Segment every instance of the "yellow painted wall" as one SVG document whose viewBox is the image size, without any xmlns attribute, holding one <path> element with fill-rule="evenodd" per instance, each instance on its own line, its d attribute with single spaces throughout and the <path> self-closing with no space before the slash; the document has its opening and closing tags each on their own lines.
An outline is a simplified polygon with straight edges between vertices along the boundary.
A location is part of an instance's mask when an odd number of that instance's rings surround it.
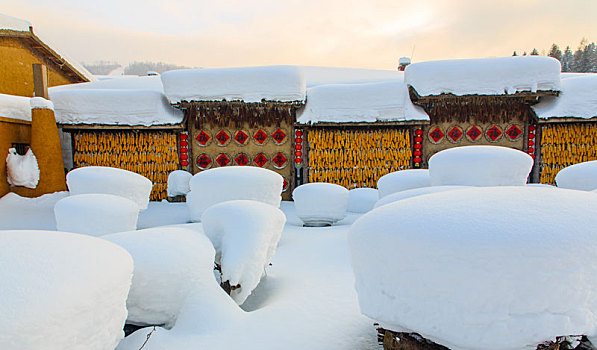
<svg viewBox="0 0 597 350">
<path fill-rule="evenodd" d="M 53 63 L 47 60 L 36 52 L 20 39 L 7 37 L 0 37 L 0 78 L 0 93 L 20 96 L 33 97 L 34 91 L 32 64 L 37 63 L 45 64 L 48 69 L 48 87 L 67 84 L 75 82 L 68 78 L 60 71 L 56 67 Z"/>
<path fill-rule="evenodd" d="M 7 175 L 5 158 L 8 154 L 8 149 L 11 147 L 12 143 L 25 143 L 29 144 L 31 141 L 31 124 L 30 122 L 14 119 L 4 118 L 0 116 L 0 198 L 9 192 L 9 185 L 7 181 Z"/>
</svg>

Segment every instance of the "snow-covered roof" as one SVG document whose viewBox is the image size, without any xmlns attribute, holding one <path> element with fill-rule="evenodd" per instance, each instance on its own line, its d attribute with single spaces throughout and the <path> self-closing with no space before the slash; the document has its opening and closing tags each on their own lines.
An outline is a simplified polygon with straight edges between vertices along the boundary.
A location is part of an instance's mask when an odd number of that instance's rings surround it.
<svg viewBox="0 0 597 350">
<path fill-rule="evenodd" d="M 543 91 L 560 91 L 560 73 L 561 67 L 559 61 L 551 57 L 537 56 L 519 56 L 511 57 L 433 61 L 410 64 L 405 71 L 405 82 L 416 90 L 419 95 L 425 96 L 445 94 L 464 95 L 503 95 L 526 91 L 532 92 Z"/>
<path fill-rule="evenodd" d="M 14 17 L 6 15 L 0 13 L 0 30 L 4 30 L 23 31 L 28 32 L 30 27 L 33 25 L 30 22 Z"/>
<path fill-rule="evenodd" d="M 0 94 L 0 117 L 16 119 L 27 121 L 31 121 L 31 111 L 30 98 L 26 97 L 16 96 L 12 95 Z"/>
<path fill-rule="evenodd" d="M 414 106 L 410 100 L 407 87 L 402 81 L 386 81 L 386 82 L 366 84 L 343 84 L 323 85 L 311 88 L 307 90 L 308 98 L 305 108 L 299 113 L 298 122 L 303 124 L 323 122 L 342 123 L 417 120 L 430 120 L 422 108 Z"/>
<path fill-rule="evenodd" d="M 300 66 L 305 74 L 307 88 L 323 85 L 334 84 L 353 84 L 376 83 L 387 81 L 404 81 L 404 72 L 393 70 L 362 69 L 356 68 L 324 67 L 316 66 Z"/>
<path fill-rule="evenodd" d="M 169 71 L 161 75 L 165 93 L 169 101 L 174 104 L 184 101 L 238 101 L 251 102 L 272 101 L 287 102 L 304 101 L 306 97 L 306 87 L 305 76 L 300 67 L 292 66 L 264 66 L 258 67 L 221 68 L 215 69 L 194 69 Z"/>
<path fill-rule="evenodd" d="M 114 79 L 102 79 L 93 82 L 65 85 L 63 85 L 49 88 L 50 93 L 56 91 L 78 89 L 76 90 L 83 89 L 87 90 L 90 89 L 112 89 L 135 90 L 148 90 L 157 91 L 163 94 L 163 87 L 159 76 L 120 76 Z"/>
<path fill-rule="evenodd" d="M 532 107 L 539 118 L 543 119 L 572 117 L 577 118 L 597 118 L 597 74 L 584 74 L 562 79 L 561 92 L 558 97 L 543 97 L 541 102 Z"/>
</svg>

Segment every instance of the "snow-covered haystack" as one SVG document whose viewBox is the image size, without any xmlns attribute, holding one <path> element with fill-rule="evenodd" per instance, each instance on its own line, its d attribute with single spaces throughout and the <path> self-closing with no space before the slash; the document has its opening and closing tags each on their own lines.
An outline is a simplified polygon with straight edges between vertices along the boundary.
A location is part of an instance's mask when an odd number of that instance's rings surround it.
<svg viewBox="0 0 597 350">
<path fill-rule="evenodd" d="M 401 200 L 422 195 L 440 192 L 455 190 L 458 189 L 467 188 L 470 186 L 432 186 L 428 187 L 423 187 L 402 191 L 391 194 L 380 199 L 375 203 L 374 207 L 377 208 L 381 206 Z"/>
<path fill-rule="evenodd" d="M 175 170 L 169 174 L 167 181 L 167 194 L 169 197 L 173 197 L 181 195 L 186 195 L 190 190 L 190 186 L 189 182 L 193 175 L 187 171 L 179 170 Z"/>
<path fill-rule="evenodd" d="M 379 198 L 378 190 L 370 188 L 357 188 L 349 190 L 349 196 L 347 210 L 350 212 L 363 213 L 367 212 L 372 209 Z"/>
<path fill-rule="evenodd" d="M 60 231 L 72 232 L 97 236 L 119 232 L 135 230 L 139 213 L 139 207 L 135 202 L 123 197 L 107 194 L 91 193 L 71 196 L 62 199 L 57 202 L 54 208 L 57 229 Z"/>
<path fill-rule="evenodd" d="M 429 161 L 429 170 L 432 186 L 449 185 L 480 186 L 520 186 L 525 185 L 533 164 L 533 159 L 526 153 L 509 147 L 493 146 L 466 146 L 447 149 L 439 152 L 432 156 Z"/>
<path fill-rule="evenodd" d="M 71 195 L 95 193 L 111 194 L 127 198 L 135 202 L 142 211 L 147 208 L 152 187 L 151 181 L 143 176 L 127 170 L 108 167 L 90 166 L 75 169 L 70 171 L 66 177 L 68 187 Z"/>
<path fill-rule="evenodd" d="M 558 187 L 578 190 L 591 191 L 597 189 L 597 161 L 589 161 L 587 162 L 579 163 L 566 167 L 558 172 L 555 178 L 556 183 Z"/>
<path fill-rule="evenodd" d="M 202 214 L 202 222 L 205 233 L 211 240 L 217 252 L 216 260 L 221 266 L 222 282 L 228 282 L 232 289 L 230 295 L 239 305 L 243 303 L 259 283 L 263 272 L 270 262 L 274 254 L 287 218 L 281 210 L 268 204 L 251 200 L 233 200 L 211 206 Z"/>
<path fill-rule="evenodd" d="M 297 216 L 304 222 L 305 226 L 312 226 L 314 227 L 331 225 L 345 217 L 349 198 L 349 191 L 345 188 L 336 184 L 326 183 L 308 183 L 295 188 L 292 195 Z"/>
<path fill-rule="evenodd" d="M 409 329 L 453 349 L 535 349 L 536 345 L 560 335 L 583 334 L 591 336 L 597 332 L 597 240 L 597 228 L 594 223 L 597 212 L 597 197 L 593 193 L 551 188 L 517 186 L 471 188 L 419 196 L 382 206 L 366 214 L 354 223 L 349 232 L 351 259 L 362 312 L 381 323 L 384 328 L 396 330 Z"/>
<path fill-rule="evenodd" d="M 191 220 L 196 222 L 201 221 L 202 214 L 208 207 L 221 202 L 233 200 L 243 200 L 241 199 L 260 201 L 276 207 L 280 206 L 283 183 L 283 177 L 274 171 L 257 167 L 247 166 L 231 166 L 211 169 L 196 174 L 190 181 L 191 192 L 187 193 L 187 204 L 190 212 Z"/>
<path fill-rule="evenodd" d="M 162 227 L 149 229 L 111 234 L 101 237 L 126 249 L 133 256 L 134 266 L 133 279 L 129 294 L 126 302 L 128 311 L 127 323 L 139 325 L 163 325 L 167 328 L 171 328 L 174 324 L 181 308 L 193 284 L 199 280 L 201 267 L 201 259 L 198 255 L 202 248 L 196 232 L 191 230 L 178 227 Z"/>
<path fill-rule="evenodd" d="M 82 235 L 51 231 L 0 231 L 0 279 L 2 283 L 0 290 L 0 348 L 25 350 L 46 349 L 52 350 L 69 349 L 114 349 L 123 336 L 123 328 L 127 314 L 125 303 L 132 276 L 133 264 L 131 257 L 124 249 L 104 240 Z"/>
<path fill-rule="evenodd" d="M 377 185 L 379 192 L 379 197 L 380 199 L 390 194 L 411 189 L 431 186 L 429 171 L 426 169 L 411 169 L 407 170 L 403 170 L 390 173 L 383 176 L 378 179 Z"/>
</svg>

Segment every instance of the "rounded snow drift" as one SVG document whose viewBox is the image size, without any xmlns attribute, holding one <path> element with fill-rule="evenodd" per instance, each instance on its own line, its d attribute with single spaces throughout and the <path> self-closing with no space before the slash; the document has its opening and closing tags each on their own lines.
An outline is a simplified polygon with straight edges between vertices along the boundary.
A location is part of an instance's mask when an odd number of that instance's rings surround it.
<svg viewBox="0 0 597 350">
<path fill-rule="evenodd" d="M 597 264 L 597 228 L 593 220 L 597 215 L 597 197 L 593 193 L 569 190 L 519 186 L 471 188 L 425 195 L 396 202 L 374 209 L 356 221 L 349 231 L 351 258 L 361 310 L 364 314 L 382 323 L 389 329 L 409 329 L 451 348 L 482 349 L 528 349 L 559 335 L 582 334 L 593 336 L 597 330 Z"/>
<path fill-rule="evenodd" d="M 390 173 L 383 176 L 378 179 L 377 184 L 379 191 L 379 199 L 396 192 L 398 192 L 416 188 L 431 186 L 429 172 L 427 169 L 410 169 L 406 170 L 402 170 Z"/>
<path fill-rule="evenodd" d="M 556 183 L 559 188 L 564 188 L 577 190 L 590 191 L 597 189 L 597 160 L 575 164 L 567 167 L 558 172 L 555 178 Z"/>
<path fill-rule="evenodd" d="M 202 213 L 209 207 L 218 203 L 233 200 L 253 200 L 263 202 L 271 205 L 277 208 L 280 206 L 283 183 L 283 177 L 274 171 L 257 167 L 247 166 L 230 166 L 211 169 L 195 174 L 190 181 L 191 192 L 187 193 L 187 205 L 190 212 L 191 220 L 197 222 L 201 220 Z"/>
<path fill-rule="evenodd" d="M 193 176 L 190 172 L 182 170 L 175 170 L 170 173 L 167 180 L 167 194 L 169 197 L 173 197 L 181 195 L 186 195 L 190 190 L 190 180 Z"/>
<path fill-rule="evenodd" d="M 347 211 L 351 212 L 360 213 L 366 213 L 372 209 L 379 198 L 379 194 L 377 189 L 369 188 L 357 188 L 349 190 L 349 197 L 348 202 Z"/>
<path fill-rule="evenodd" d="M 153 185 L 150 180 L 136 173 L 122 169 L 109 167 L 93 166 L 89 166 L 71 170 L 66 177 L 68 189 L 72 195 L 93 193 L 110 194 L 127 198 L 136 203 L 141 210 L 147 209 L 148 204 Z"/>
<path fill-rule="evenodd" d="M 135 230 L 137 223 L 139 212 L 138 204 L 126 198 L 114 195 L 106 194 L 81 194 L 63 198 L 56 203 L 54 210 L 57 226 L 57 230 L 61 231 L 78 233 L 99 236 L 112 233 Z"/>
<path fill-rule="evenodd" d="M 341 220 L 345 217 L 348 203 L 349 191 L 345 188 L 336 184 L 326 183 L 308 183 L 295 188 L 293 192 L 293 198 L 297 216 L 302 220 L 305 226 L 312 227 L 320 227 L 329 226 Z"/>
<path fill-rule="evenodd" d="M 509 147 L 493 146 L 462 146 L 448 149 L 438 152 L 429 159 L 429 171 L 432 186 L 451 185 L 478 186 L 520 186 L 525 185 L 533 164 L 533 159 L 526 153 Z"/>
<path fill-rule="evenodd" d="M 471 186 L 432 186 L 428 187 L 424 187 L 407 190 L 394 193 L 384 197 L 376 202 L 374 206 L 376 208 L 391 203 L 401 200 L 422 195 L 441 192 L 454 190 L 459 189 L 468 188 Z"/>
<path fill-rule="evenodd" d="M 114 349 L 123 337 L 123 328 L 127 313 L 126 304 L 133 268 L 131 256 L 119 246 L 98 238 L 64 232 L 22 230 L 18 231 L 0 231 L 0 279 L 2 283 L 0 303 L 0 348 L 29 350 L 40 349 Z"/>
</svg>

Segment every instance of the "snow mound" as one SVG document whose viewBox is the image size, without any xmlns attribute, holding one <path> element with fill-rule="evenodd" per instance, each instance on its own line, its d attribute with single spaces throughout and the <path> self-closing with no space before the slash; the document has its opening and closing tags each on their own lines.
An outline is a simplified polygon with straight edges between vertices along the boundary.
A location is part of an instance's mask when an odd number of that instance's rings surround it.
<svg viewBox="0 0 597 350">
<path fill-rule="evenodd" d="M 180 170 L 175 170 L 169 174 L 167 181 L 167 193 L 169 197 L 172 197 L 180 195 L 186 195 L 190 190 L 190 186 L 189 184 L 190 180 L 194 175 L 186 171 Z"/>
<path fill-rule="evenodd" d="M 295 188 L 292 195 L 297 216 L 303 221 L 306 226 L 327 226 L 343 219 L 346 214 L 349 198 L 349 191 L 345 188 L 336 184 L 326 183 L 308 183 Z"/>
<path fill-rule="evenodd" d="M 131 200 L 137 204 L 142 211 L 147 208 L 152 187 L 151 181 L 143 176 L 127 170 L 108 167 L 90 166 L 71 170 L 66 177 L 68 187 L 71 195 L 91 193 L 100 193 L 117 195 Z"/>
<path fill-rule="evenodd" d="M 590 118 L 597 117 L 597 97 L 595 93 L 597 90 L 597 74 L 592 74 L 571 78 L 562 78 L 561 94 L 557 97 L 546 97 L 542 98 L 541 102 L 532 107 L 537 115 L 543 119 L 572 117 L 581 118 Z"/>
<path fill-rule="evenodd" d="M 134 267 L 132 283 L 126 303 L 128 311 L 127 323 L 139 325 L 164 325 L 167 329 L 173 326 L 192 285 L 197 282 L 200 277 L 201 263 L 202 259 L 198 254 L 202 249 L 201 242 L 197 237 L 197 233 L 191 230 L 177 227 L 162 227 L 136 231 L 122 232 L 103 236 L 102 238 L 121 246 L 131 254 L 134 262 Z"/>
<path fill-rule="evenodd" d="M 56 223 L 54 213 L 54 207 L 57 201 L 70 195 L 65 191 L 61 191 L 40 196 L 33 198 L 23 197 L 11 192 L 0 198 L 0 230 L 32 229 L 41 230 L 56 230 Z"/>
<path fill-rule="evenodd" d="M 374 207 L 377 208 L 384 205 L 405 199 L 433 193 L 448 191 L 465 188 L 467 188 L 470 186 L 431 186 L 429 187 L 423 187 L 402 191 L 393 193 L 380 199 L 375 203 Z"/>
<path fill-rule="evenodd" d="M 364 213 L 370 211 L 374 206 L 376 202 L 379 198 L 378 190 L 370 188 L 357 188 L 349 190 L 349 196 L 347 208 L 348 212 Z"/>
<path fill-rule="evenodd" d="M 449 185 L 480 186 L 524 186 L 533 165 L 533 159 L 526 153 L 509 147 L 493 146 L 464 146 L 444 150 L 437 153 L 429 159 L 429 172 L 432 186 Z"/>
<path fill-rule="evenodd" d="M 393 172 L 385 175 L 379 178 L 377 182 L 377 186 L 379 190 L 379 197 L 380 199 L 390 194 L 411 189 L 431 186 L 429 171 L 426 169 L 409 169 Z"/>
<path fill-rule="evenodd" d="M 560 76 L 561 66 L 558 60 L 550 57 L 538 56 L 518 56 L 516 57 L 506 57 L 474 59 L 445 60 L 416 63 L 407 66 L 405 70 L 405 80 L 406 84 L 413 87 L 419 95 L 424 96 L 445 94 L 464 95 L 503 95 L 526 91 L 534 92 L 541 91 L 560 91 Z"/>
<path fill-rule="evenodd" d="M 299 66 L 304 71 L 306 80 L 307 88 L 323 85 L 336 84 L 357 84 L 376 83 L 390 81 L 394 81 L 404 82 L 404 73 L 396 70 L 363 69 L 357 68 L 331 67 L 319 66 Z"/>
<path fill-rule="evenodd" d="M 36 188 L 39 182 L 40 172 L 37 160 L 31 149 L 27 150 L 26 154 L 22 156 L 18 154 L 15 148 L 10 148 L 6 159 L 7 181 L 11 186 L 23 186 L 32 189 Z"/>
<path fill-rule="evenodd" d="M 182 101 L 219 101 L 223 100 L 230 101 L 238 100 L 246 102 L 277 101 L 285 102 L 304 101 L 306 97 L 306 86 L 305 77 L 300 67 L 286 66 L 264 66 L 260 67 L 248 67 L 205 69 L 198 69 L 176 70 L 163 73 L 161 77 L 165 93 L 171 103 L 178 103 Z"/>
<path fill-rule="evenodd" d="M 30 103 L 31 109 L 43 109 L 54 110 L 54 106 L 52 102 L 42 97 L 34 97 L 30 99 Z"/>
<path fill-rule="evenodd" d="M 96 236 L 119 232 L 135 230 L 139 213 L 139 209 L 136 203 L 126 198 L 113 195 L 92 193 L 90 194 L 72 195 L 62 199 L 57 202 L 54 208 L 57 229 L 60 231 L 72 232 Z"/>
<path fill-rule="evenodd" d="M 558 187 L 577 190 L 590 191 L 597 189 L 597 161 L 588 161 L 569 166 L 559 171 L 555 178 L 556 183 Z"/>
<path fill-rule="evenodd" d="M 355 274 L 360 306 L 363 313 L 380 322 L 386 328 L 397 330 L 409 329 L 453 349 L 535 349 L 536 345 L 559 335 L 577 334 L 594 335 L 597 330 L 597 265 L 591 263 L 597 259 L 597 228 L 594 223 L 597 212 L 597 196 L 591 193 L 559 189 L 517 186 L 473 188 L 437 193 L 403 200 L 380 207 L 366 214 L 353 224 L 349 233 L 352 266 Z M 570 254 L 561 259 L 563 246 Z"/>
<path fill-rule="evenodd" d="M 124 335 L 123 328 L 127 314 L 125 303 L 131 280 L 133 265 L 130 255 L 123 249 L 109 242 L 92 237 L 60 232 L 23 230 L 19 231 L 0 231 L 0 279 L 2 283 L 0 290 L 0 348 L 26 350 L 43 349 L 54 350 L 114 349 Z"/>
<path fill-rule="evenodd" d="M 196 222 L 201 221 L 202 213 L 209 207 L 215 204 L 226 201 L 243 199 L 263 202 L 278 208 L 280 206 L 283 183 L 283 177 L 274 171 L 257 167 L 247 166 L 231 166 L 225 167 L 215 168 L 200 172 L 194 175 L 190 181 L 191 192 L 187 193 L 187 204 L 190 212 L 191 220 Z"/>
<path fill-rule="evenodd" d="M 412 120 L 430 120 L 422 108 L 413 105 L 409 97 L 407 86 L 401 81 L 380 83 L 360 84 L 324 85 L 308 89 L 308 100 L 297 121 L 304 124 L 323 122 L 345 123 L 350 122 L 366 122 Z"/>
<path fill-rule="evenodd" d="M 29 32 L 29 28 L 33 25 L 30 22 L 14 17 L 3 14 L 0 14 L 0 30 L 7 30 L 20 31 Z"/>
<path fill-rule="evenodd" d="M 16 119 L 26 121 L 32 121 L 31 111 L 30 98 L 26 97 L 16 96 L 4 94 L 0 94 L 0 117 Z"/>
<path fill-rule="evenodd" d="M 259 283 L 263 272 L 270 262 L 274 254 L 287 218 L 281 210 L 268 204 L 251 200 L 234 200 L 217 204 L 210 207 L 204 212 L 201 219 L 205 233 L 211 240 L 217 252 L 216 261 L 221 265 L 222 275 L 221 280 L 224 282 L 228 281 L 232 287 L 240 284 L 240 288 L 232 290 L 231 296 L 239 305 L 243 303 Z"/>
</svg>

